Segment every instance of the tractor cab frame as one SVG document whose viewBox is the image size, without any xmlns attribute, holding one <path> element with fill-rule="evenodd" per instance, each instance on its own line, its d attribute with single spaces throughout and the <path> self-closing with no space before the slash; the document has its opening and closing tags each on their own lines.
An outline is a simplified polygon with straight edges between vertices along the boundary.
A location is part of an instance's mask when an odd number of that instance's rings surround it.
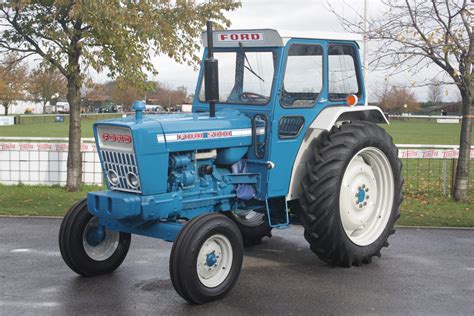
<svg viewBox="0 0 474 316">
<path fill-rule="evenodd" d="M 378 107 L 366 105 L 366 92 L 359 52 L 358 41 L 362 40 L 361 36 L 354 34 L 322 33 L 314 34 L 313 38 L 301 37 L 281 37 L 275 29 L 256 30 L 215 31 L 213 36 L 214 48 L 214 55 L 219 62 L 219 100 L 215 103 L 218 110 L 237 109 L 252 119 L 256 134 L 261 133 L 255 138 L 248 156 L 247 164 L 249 172 L 261 173 L 263 179 L 257 192 L 257 197 L 263 200 L 284 196 L 286 201 L 298 200 L 301 190 L 300 185 L 306 161 L 305 153 L 310 142 L 325 130 L 329 130 L 340 122 L 357 119 L 378 123 L 388 123 L 382 112 Z M 204 67 L 201 67 L 193 104 L 193 112 L 207 112 L 209 107 L 204 97 Z M 207 53 L 207 38 L 204 32 L 203 41 L 205 48 L 204 57 Z M 347 99 L 350 95 L 356 97 L 354 104 L 348 104 Z"/>
</svg>

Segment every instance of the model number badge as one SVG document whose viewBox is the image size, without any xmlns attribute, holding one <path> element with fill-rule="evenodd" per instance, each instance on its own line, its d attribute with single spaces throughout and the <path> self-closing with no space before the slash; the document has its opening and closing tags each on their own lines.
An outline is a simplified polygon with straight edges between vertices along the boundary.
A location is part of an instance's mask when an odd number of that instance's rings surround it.
<svg viewBox="0 0 474 316">
<path fill-rule="evenodd" d="M 104 141 L 111 142 L 126 143 L 130 143 L 132 142 L 132 138 L 130 135 L 116 134 L 107 133 L 103 133 L 102 136 L 102 140 Z"/>
</svg>

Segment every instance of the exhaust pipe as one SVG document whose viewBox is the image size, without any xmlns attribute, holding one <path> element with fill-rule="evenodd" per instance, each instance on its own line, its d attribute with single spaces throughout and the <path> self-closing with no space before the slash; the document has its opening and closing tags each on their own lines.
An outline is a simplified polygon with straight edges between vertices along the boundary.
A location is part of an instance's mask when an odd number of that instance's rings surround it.
<svg viewBox="0 0 474 316">
<path fill-rule="evenodd" d="M 204 62 L 204 69 L 205 91 L 205 101 L 209 103 L 209 112 L 210 117 L 215 117 L 215 102 L 219 100 L 219 94 L 218 71 L 218 60 L 214 59 L 213 52 L 214 49 L 213 44 L 213 37 L 212 22 L 207 20 L 207 56 Z"/>
</svg>

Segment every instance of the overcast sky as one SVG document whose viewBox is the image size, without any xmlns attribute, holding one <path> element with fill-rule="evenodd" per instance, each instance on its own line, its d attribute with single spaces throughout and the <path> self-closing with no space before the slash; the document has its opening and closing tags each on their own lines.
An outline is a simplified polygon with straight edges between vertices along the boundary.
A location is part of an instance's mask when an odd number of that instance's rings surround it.
<svg viewBox="0 0 474 316">
<path fill-rule="evenodd" d="M 288 36 L 294 35 L 299 36 L 310 36 L 312 32 L 324 31 L 335 32 L 344 32 L 337 18 L 330 11 L 326 0 L 315 0 L 311 1 L 303 0 L 242 0 L 242 7 L 233 12 L 226 14 L 232 23 L 231 29 L 262 28 L 273 28 L 278 30 L 281 35 Z M 178 64 L 164 56 L 154 59 L 159 75 L 148 79 L 169 83 L 173 86 L 186 86 L 190 92 L 194 92 L 197 76 L 192 67 Z M 362 13 L 364 0 L 331 0 L 331 6 L 337 8 L 338 12 L 351 19 L 355 18 L 354 10 Z M 390 79 L 401 84 L 408 82 L 430 79 L 437 73 L 432 70 L 419 74 L 417 79 L 406 73 Z M 374 73 L 369 72 L 369 97 L 376 85 L 384 80 L 384 74 Z M 369 15 L 378 15 L 383 9 L 378 0 L 368 0 Z M 419 101 L 425 101 L 427 94 L 427 88 L 419 88 L 415 90 Z M 445 101 L 457 100 L 458 96 L 455 89 L 447 87 L 449 96 L 445 96 Z M 94 80 L 105 81 L 107 77 L 103 74 L 98 75 L 93 74 Z"/>
</svg>

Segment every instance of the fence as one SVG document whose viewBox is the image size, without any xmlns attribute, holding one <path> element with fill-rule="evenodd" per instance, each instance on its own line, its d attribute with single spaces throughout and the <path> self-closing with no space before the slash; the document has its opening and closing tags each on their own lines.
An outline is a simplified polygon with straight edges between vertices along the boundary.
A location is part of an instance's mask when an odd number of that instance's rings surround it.
<svg viewBox="0 0 474 316">
<path fill-rule="evenodd" d="M 68 138 L 0 137 L 0 183 L 7 184 L 43 184 L 50 185 L 57 184 L 62 185 L 66 184 L 67 156 L 68 145 L 66 142 Z M 449 193 L 451 188 L 453 175 L 456 165 L 458 154 L 458 146 L 442 145 L 423 145 L 399 144 L 399 155 L 403 163 L 403 173 L 405 180 L 405 191 L 410 193 L 431 192 Z M 99 159 L 96 148 L 92 138 L 83 138 L 81 148 L 83 164 L 83 183 L 102 185 L 103 177 Z M 471 170 L 474 170 L 474 146 L 471 150 Z M 474 177 L 470 177 L 470 187 L 474 189 Z"/>
<path fill-rule="evenodd" d="M 450 193 L 453 182 L 453 178 L 457 165 L 457 159 L 459 155 L 458 146 L 444 145 L 426 145 L 398 144 L 399 156 L 402 160 L 403 164 L 403 173 L 405 180 L 405 184 L 404 188 L 406 192 L 414 193 L 435 192 L 440 192 L 445 195 Z M 470 152 L 471 162 L 470 169 L 474 171 L 474 147 L 472 147 Z M 472 175 L 469 180 L 470 189 L 474 189 L 474 178 Z"/>
<path fill-rule="evenodd" d="M 43 115 L 15 115 L 15 123 L 23 125 L 29 124 L 48 123 L 52 123 L 56 121 L 56 117 L 59 116 L 64 117 L 64 122 L 69 122 L 69 114 L 47 114 Z M 114 118 L 121 117 L 126 114 L 122 113 L 87 113 L 85 114 L 81 114 L 81 119 L 92 120 L 98 120 Z"/>
<path fill-rule="evenodd" d="M 11 142 L 0 142 L 0 183 L 5 184 L 17 184 L 21 183 L 28 184 L 61 185 L 66 185 L 67 169 L 67 158 L 68 144 L 63 142 L 68 138 L 32 138 L 10 137 L 1 137 L 0 141 L 9 141 Z M 82 180 L 84 184 L 92 184 L 101 185 L 103 178 L 100 163 L 95 144 L 90 142 L 94 139 L 83 139 L 81 146 L 82 159 L 83 163 L 82 170 Z M 27 140 L 28 142 L 13 142 L 11 141 Z"/>
</svg>

